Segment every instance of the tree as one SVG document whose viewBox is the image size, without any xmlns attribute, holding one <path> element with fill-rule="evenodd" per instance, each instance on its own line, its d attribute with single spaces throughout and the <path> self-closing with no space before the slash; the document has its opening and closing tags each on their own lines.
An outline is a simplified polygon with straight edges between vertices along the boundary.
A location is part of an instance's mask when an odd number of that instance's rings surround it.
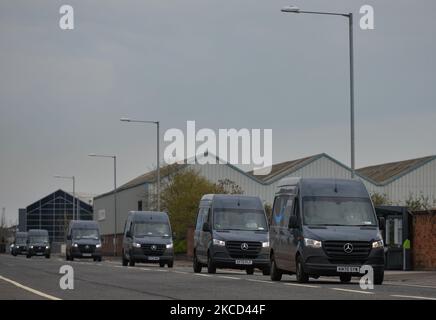
<svg viewBox="0 0 436 320">
<path fill-rule="evenodd" d="M 391 203 L 387 195 L 386 194 L 382 194 L 375 192 L 371 194 L 371 198 L 374 205 L 375 206 L 387 205 L 391 205 Z"/>
<path fill-rule="evenodd" d="M 178 239 L 184 239 L 186 235 L 187 229 L 195 224 L 199 203 L 202 196 L 206 194 L 221 193 L 243 193 L 242 189 L 235 183 L 228 179 L 222 180 L 216 184 L 211 182 L 202 176 L 196 171 L 192 169 L 180 170 L 169 177 L 162 190 L 161 195 L 161 200 L 162 208 L 168 212 L 170 217 L 171 223 L 173 230 L 176 234 Z"/>
</svg>

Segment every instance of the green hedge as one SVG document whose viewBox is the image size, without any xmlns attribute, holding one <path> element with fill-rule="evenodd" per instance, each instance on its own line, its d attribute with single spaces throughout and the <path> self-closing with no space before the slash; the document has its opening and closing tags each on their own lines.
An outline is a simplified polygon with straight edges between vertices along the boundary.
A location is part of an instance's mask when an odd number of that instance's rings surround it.
<svg viewBox="0 0 436 320">
<path fill-rule="evenodd" d="M 183 254 L 187 253 L 187 241 L 185 240 L 175 240 L 174 243 L 174 253 L 177 254 Z"/>
</svg>

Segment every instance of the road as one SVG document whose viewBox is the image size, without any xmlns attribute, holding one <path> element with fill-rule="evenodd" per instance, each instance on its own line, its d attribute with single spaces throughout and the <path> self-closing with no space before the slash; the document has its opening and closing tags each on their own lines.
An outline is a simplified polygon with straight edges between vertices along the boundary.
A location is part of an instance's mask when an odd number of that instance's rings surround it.
<svg viewBox="0 0 436 320">
<path fill-rule="evenodd" d="M 308 284 L 298 284 L 293 276 L 284 276 L 282 282 L 272 282 L 269 278 L 259 273 L 250 276 L 238 270 L 218 270 L 217 274 L 211 275 L 206 273 L 194 274 L 188 263 L 177 262 L 173 269 L 164 268 L 154 265 L 138 264 L 134 267 L 122 267 L 118 261 L 104 261 L 100 263 L 85 260 L 69 262 L 55 256 L 50 259 L 35 257 L 27 259 L 23 256 L 0 255 L 0 299 L 144 299 L 168 299 L 172 300 L 201 299 L 215 300 L 219 299 L 234 300 L 327 299 L 429 299 L 436 300 L 436 285 L 434 281 L 427 282 L 428 275 L 435 277 L 435 273 L 416 273 L 418 281 L 403 283 L 397 275 L 380 286 L 375 286 L 374 290 L 362 290 L 356 280 L 349 284 L 342 284 L 335 278 L 312 279 Z M 74 290 L 61 290 L 59 283 L 62 276 L 59 272 L 62 265 L 72 265 L 74 272 Z M 415 273 L 411 272 L 407 277 L 411 279 Z"/>
</svg>

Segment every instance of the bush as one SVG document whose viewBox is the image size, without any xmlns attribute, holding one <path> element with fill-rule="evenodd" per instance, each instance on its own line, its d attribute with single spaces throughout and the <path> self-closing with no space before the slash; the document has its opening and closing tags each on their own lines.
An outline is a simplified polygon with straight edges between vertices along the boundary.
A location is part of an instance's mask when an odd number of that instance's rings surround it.
<svg viewBox="0 0 436 320">
<path fill-rule="evenodd" d="M 174 253 L 177 254 L 186 254 L 187 252 L 187 241 L 185 240 L 175 240 L 174 243 Z"/>
</svg>

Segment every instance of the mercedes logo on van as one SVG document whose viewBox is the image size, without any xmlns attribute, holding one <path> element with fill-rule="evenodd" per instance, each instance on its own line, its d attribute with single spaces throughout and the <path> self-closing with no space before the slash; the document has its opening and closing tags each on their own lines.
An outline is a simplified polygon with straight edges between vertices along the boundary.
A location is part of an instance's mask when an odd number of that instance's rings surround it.
<svg viewBox="0 0 436 320">
<path fill-rule="evenodd" d="M 248 250 L 248 244 L 246 243 L 242 243 L 241 245 L 241 249 L 244 250 Z"/>
<path fill-rule="evenodd" d="M 151 251 L 152 249 L 153 251 L 157 250 L 157 246 L 156 245 L 152 245 L 151 247 Z"/>
<path fill-rule="evenodd" d="M 352 253 L 353 251 L 353 245 L 350 243 L 346 243 L 343 248 L 344 248 L 344 252 L 348 254 Z"/>
</svg>

